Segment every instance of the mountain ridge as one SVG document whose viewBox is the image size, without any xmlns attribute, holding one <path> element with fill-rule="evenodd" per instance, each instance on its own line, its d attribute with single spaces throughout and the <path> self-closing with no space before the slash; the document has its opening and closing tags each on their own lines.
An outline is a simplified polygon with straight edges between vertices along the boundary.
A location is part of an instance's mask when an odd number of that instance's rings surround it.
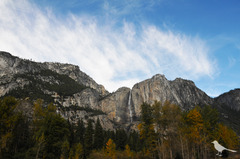
<svg viewBox="0 0 240 159">
<path fill-rule="evenodd" d="M 131 125 L 136 125 L 140 117 L 140 107 L 143 102 L 146 102 L 152 104 L 156 101 L 169 101 L 180 106 L 184 110 L 188 110 L 197 105 L 203 106 L 206 105 L 212 105 L 221 111 L 223 118 L 231 114 L 225 114 L 229 108 L 234 111 L 239 111 L 240 104 L 239 100 L 240 98 L 239 89 L 236 93 L 228 92 L 215 98 L 211 98 L 204 92 L 197 87 L 193 81 L 180 78 L 176 78 L 175 80 L 167 80 L 164 75 L 157 74 L 150 78 L 135 84 L 132 88 L 122 87 L 117 90 L 117 91 L 110 93 L 101 85 L 97 84 L 92 78 L 85 73 L 81 71 L 77 65 L 48 62 L 40 63 L 22 59 L 5 52 L 0 52 L 0 97 L 4 96 L 10 92 L 15 92 L 19 93 L 19 97 L 24 99 L 30 95 L 31 91 L 33 95 L 35 95 L 34 90 L 47 99 L 59 106 L 59 111 L 63 117 L 72 121 L 75 122 L 80 118 L 85 118 L 92 117 L 94 121 L 99 117 L 101 117 L 101 122 L 106 124 L 106 129 L 112 129 L 118 127 L 128 127 Z M 240 124 L 235 124 L 236 129 L 240 130 Z M 99 114 L 98 115 L 94 114 L 94 110 L 98 110 Z M 228 99 L 235 101 L 233 106 L 232 104 Z M 64 111 L 60 110 L 62 108 L 69 108 Z M 27 96 L 23 96 L 24 89 Z M 26 87 L 30 91 L 26 91 Z"/>
</svg>

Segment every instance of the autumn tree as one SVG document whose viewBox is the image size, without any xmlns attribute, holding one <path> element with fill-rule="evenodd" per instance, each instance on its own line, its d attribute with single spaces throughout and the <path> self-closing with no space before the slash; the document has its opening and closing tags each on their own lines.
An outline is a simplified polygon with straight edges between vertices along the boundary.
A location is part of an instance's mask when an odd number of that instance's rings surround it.
<svg viewBox="0 0 240 159">
<path fill-rule="evenodd" d="M 230 149 L 238 149 L 240 144 L 238 135 L 231 129 L 224 125 L 220 123 L 220 124 L 217 125 L 217 129 L 218 128 L 216 132 L 216 140 L 223 144 L 226 147 Z"/>
<path fill-rule="evenodd" d="M 106 142 L 106 147 L 105 151 L 107 156 L 111 157 L 113 159 L 117 158 L 116 157 L 116 145 L 113 141 L 112 139 L 109 139 L 107 143 Z"/>
<path fill-rule="evenodd" d="M 83 147 L 81 143 L 77 143 L 79 144 L 76 144 L 75 148 L 75 152 L 74 159 L 77 159 L 84 158 L 84 151 Z"/>
<path fill-rule="evenodd" d="M 133 153 L 130 148 L 129 145 L 126 145 L 125 148 L 125 152 L 128 158 L 132 158 L 133 157 Z"/>
<path fill-rule="evenodd" d="M 187 127 L 186 132 L 185 132 L 188 138 L 191 143 L 191 148 L 192 156 L 196 157 L 197 155 L 199 158 L 200 152 L 200 146 L 203 140 L 202 141 L 203 125 L 203 120 L 201 115 L 198 109 L 200 108 L 196 107 L 195 108 L 189 111 L 185 118 L 186 126 Z"/>
<path fill-rule="evenodd" d="M 153 114 L 155 127 L 157 134 L 158 138 L 157 139 L 157 146 L 159 158 L 173 158 L 175 152 L 179 150 L 178 146 L 176 146 L 178 141 L 179 141 L 179 134 L 178 129 L 180 125 L 182 116 L 181 111 L 181 110 L 178 106 L 167 101 L 163 103 L 155 101 L 156 102 L 152 105 L 153 109 Z"/>
</svg>

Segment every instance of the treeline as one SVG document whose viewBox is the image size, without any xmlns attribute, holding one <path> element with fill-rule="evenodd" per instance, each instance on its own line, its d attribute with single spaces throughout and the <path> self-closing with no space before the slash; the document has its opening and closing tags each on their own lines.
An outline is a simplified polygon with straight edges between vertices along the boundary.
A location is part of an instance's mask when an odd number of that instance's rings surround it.
<svg viewBox="0 0 240 159">
<path fill-rule="evenodd" d="M 96 122 L 90 119 L 85 124 L 82 119 L 78 121 L 77 124 L 72 124 L 56 113 L 56 108 L 52 103 L 45 107 L 44 108 L 42 100 L 37 100 L 33 106 L 33 114 L 31 119 L 20 112 L 15 111 L 19 103 L 14 97 L 6 97 L 0 101 L 0 159 L 36 159 L 40 158 L 49 159 L 69 159 L 92 158 L 110 158 L 114 156 L 119 152 L 119 155 L 126 156 L 122 153 L 126 146 L 129 154 L 133 151 L 141 151 L 141 145 L 139 135 L 137 132 L 133 131 L 129 133 L 122 129 L 118 129 L 114 131 L 106 130 L 103 129 L 99 119 Z"/>
<path fill-rule="evenodd" d="M 159 102 L 155 102 L 152 106 L 144 102 L 141 107 L 142 108 L 141 117 L 141 122 L 138 126 L 140 133 L 140 138 L 143 142 L 143 150 L 145 158 L 159 158 L 163 159 L 170 158 L 168 159 L 176 158 L 189 159 L 196 158 L 202 159 L 215 158 L 216 151 L 213 146 L 212 141 L 216 140 L 223 145 L 231 149 L 239 150 L 239 138 L 234 131 L 223 124 L 219 122 L 219 115 L 217 110 L 212 108 L 209 106 L 201 107 L 203 108 L 198 107 L 186 112 L 182 112 L 180 108 L 177 106 L 168 102 L 163 103 Z"/>
<path fill-rule="evenodd" d="M 108 159 L 115 158 L 120 158 L 124 159 L 133 158 L 165 159 L 180 158 L 186 159 L 199 158 L 214 158 L 216 153 L 211 142 L 216 139 L 223 145 L 231 149 L 239 149 L 239 139 L 234 131 L 223 124 L 219 122 L 219 116 L 217 111 L 209 106 L 206 106 L 202 108 L 198 107 L 183 113 L 179 107 L 168 102 L 163 103 L 155 102 L 152 106 L 144 102 L 141 106 L 141 120 L 138 126 L 138 132 L 134 131 L 128 132 L 122 129 L 118 129 L 113 131 L 103 129 L 99 119 L 96 121 L 89 119 L 85 124 L 83 120 L 79 120 L 76 124 L 72 124 L 56 113 L 56 108 L 52 103 L 44 107 L 42 100 L 37 100 L 33 105 L 33 113 L 31 119 L 20 112 L 16 111 L 16 107 L 20 104 L 14 97 L 6 97 L 0 100 L 0 159 L 37 159 L 41 158 L 48 159 L 57 159 L 104 158 Z"/>
</svg>

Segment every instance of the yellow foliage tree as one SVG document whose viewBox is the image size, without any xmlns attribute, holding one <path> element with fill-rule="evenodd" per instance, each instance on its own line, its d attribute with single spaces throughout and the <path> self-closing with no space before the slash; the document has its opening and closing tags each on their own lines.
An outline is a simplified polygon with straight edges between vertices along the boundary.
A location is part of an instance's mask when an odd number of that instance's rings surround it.
<svg viewBox="0 0 240 159">
<path fill-rule="evenodd" d="M 127 157 L 132 158 L 133 157 L 133 153 L 132 153 L 128 144 L 125 146 L 125 152 L 127 156 Z"/>
<path fill-rule="evenodd" d="M 235 149 L 238 148 L 238 147 L 240 143 L 239 144 L 239 139 L 237 135 L 233 130 L 222 124 L 218 124 L 218 130 L 216 136 L 218 136 L 217 140 L 221 143 L 222 143 L 227 147 L 231 149 Z"/>
<path fill-rule="evenodd" d="M 112 139 L 109 139 L 107 143 L 106 144 L 106 155 L 112 158 L 113 159 L 117 158 L 116 157 L 116 145 L 113 141 Z"/>
<path fill-rule="evenodd" d="M 197 109 L 198 108 L 195 108 L 190 111 L 189 112 L 186 117 L 186 121 L 189 129 L 188 131 L 188 135 L 191 140 L 195 143 L 196 143 L 200 144 L 202 139 L 201 133 L 203 129 L 203 120 L 201 115 Z"/>
<path fill-rule="evenodd" d="M 83 158 L 84 150 L 83 152 L 83 147 L 79 142 L 76 146 L 75 151 L 75 155 L 74 159 L 76 159 Z"/>
</svg>

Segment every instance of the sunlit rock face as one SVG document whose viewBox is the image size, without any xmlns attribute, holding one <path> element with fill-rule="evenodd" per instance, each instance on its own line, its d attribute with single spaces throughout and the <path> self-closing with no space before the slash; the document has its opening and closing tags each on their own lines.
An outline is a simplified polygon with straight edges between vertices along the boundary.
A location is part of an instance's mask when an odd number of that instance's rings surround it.
<svg viewBox="0 0 240 159">
<path fill-rule="evenodd" d="M 123 87 L 124 88 L 120 88 L 115 92 L 107 96 L 101 100 L 100 100 L 99 104 L 103 112 L 106 112 L 111 120 L 112 120 L 119 123 L 126 123 L 130 121 L 130 115 L 128 107 L 128 102 L 130 90 L 129 88 Z"/>
<path fill-rule="evenodd" d="M 178 105 L 183 109 L 189 109 L 197 105 L 205 105 L 210 104 L 214 101 L 202 91 L 196 87 L 194 83 L 191 81 L 185 80 L 178 78 L 173 81 L 170 81 L 166 79 L 164 75 L 160 75 L 158 74 L 149 79 L 148 79 L 139 83 L 135 84 L 132 90 L 132 99 L 135 113 L 138 118 L 140 115 L 141 109 L 140 107 L 141 103 L 145 102 L 149 104 L 153 104 L 155 100 L 156 101 L 162 101 L 160 102 L 170 101 L 170 102 Z"/>
<path fill-rule="evenodd" d="M 201 106 L 208 105 L 213 105 L 220 110 L 222 114 L 227 114 L 225 107 L 236 111 L 240 111 L 240 90 L 237 89 L 224 94 L 216 98 L 211 98 L 205 93 L 195 86 L 195 84 L 191 81 L 178 78 L 172 81 L 167 79 L 164 75 L 157 74 L 151 78 L 135 84 L 132 89 L 123 87 L 114 92 L 110 93 L 101 85 L 97 84 L 93 79 L 83 72 L 81 71 L 79 67 L 71 64 L 54 63 L 50 62 L 40 63 L 29 60 L 19 58 L 5 52 L 0 52 L 0 97 L 4 96 L 11 92 L 15 93 L 19 99 L 24 100 L 26 99 L 33 102 L 35 96 L 39 96 L 48 103 L 48 102 L 52 102 L 58 107 L 58 113 L 71 122 L 75 123 L 81 119 L 86 123 L 88 119 L 92 119 L 94 122 L 99 118 L 104 128 L 106 129 L 125 128 L 129 130 L 131 129 L 137 129 L 141 113 L 141 106 L 144 101 L 149 104 L 153 104 L 155 101 L 159 101 L 163 102 L 168 101 L 180 106 L 183 110 L 187 110 L 191 109 L 197 105 Z M 32 114 L 31 104 L 23 104 L 18 108 L 26 112 L 27 115 L 31 116 Z M 229 112 L 227 116 L 232 115 Z M 230 120 L 231 118 L 225 119 Z"/>
<path fill-rule="evenodd" d="M 45 62 L 44 65 L 49 69 L 60 74 L 68 75 L 68 76 L 84 86 L 92 88 L 96 90 L 103 96 L 108 94 L 108 92 L 104 87 L 104 86 L 98 84 L 90 77 L 86 74 L 84 72 L 80 71 L 79 67 L 74 65 L 68 64 L 55 63 L 49 62 Z"/>
<path fill-rule="evenodd" d="M 108 92 L 103 86 L 98 84 L 90 77 L 79 69 L 79 67 L 74 65 L 68 64 L 55 63 L 49 62 L 41 63 L 35 62 L 28 60 L 23 59 L 13 56 L 10 54 L 6 52 L 0 52 L 0 78 L 4 78 L 6 80 L 10 81 L 14 75 L 19 74 L 21 74 L 31 72 L 31 73 L 38 72 L 42 70 L 50 70 L 60 74 L 66 75 L 68 76 L 80 84 L 89 87 L 98 91 L 100 95 L 104 96 L 108 94 Z M 0 96 L 4 95 L 5 94 L 0 94 Z"/>
</svg>

